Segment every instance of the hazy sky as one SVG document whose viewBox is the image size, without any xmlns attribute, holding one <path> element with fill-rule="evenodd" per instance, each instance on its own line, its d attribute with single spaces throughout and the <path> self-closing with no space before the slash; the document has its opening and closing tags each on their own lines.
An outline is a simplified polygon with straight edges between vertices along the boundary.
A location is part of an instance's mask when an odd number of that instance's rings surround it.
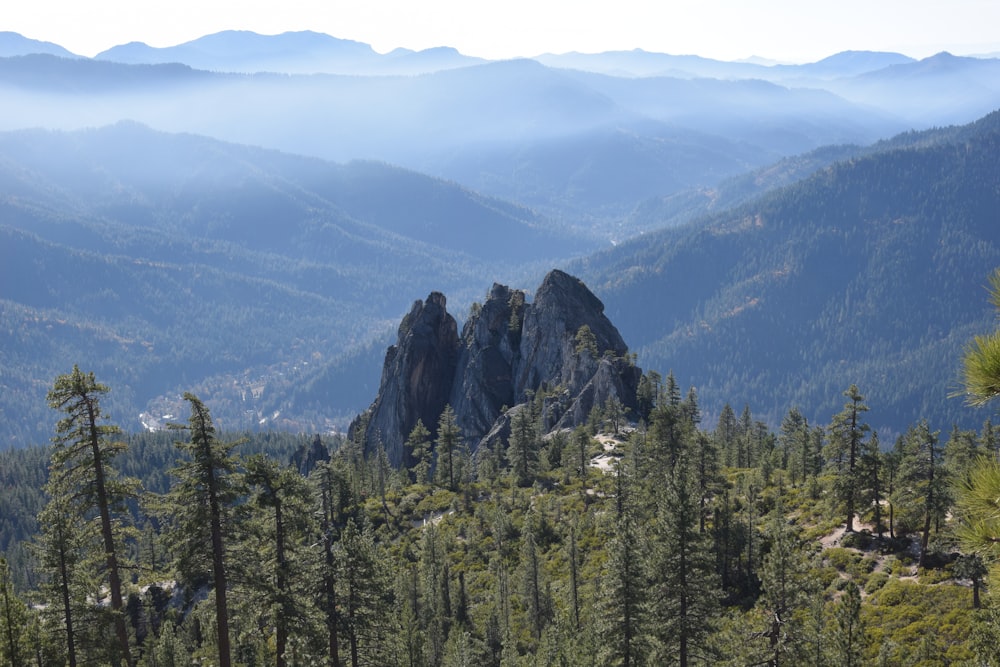
<svg viewBox="0 0 1000 667">
<path fill-rule="evenodd" d="M 921 58 L 945 50 L 961 55 L 1000 52 L 1000 0 L 602 0 L 263 0 L 10 0 L 0 14 L 0 30 L 11 30 L 32 38 L 55 42 L 78 54 L 90 56 L 118 44 L 138 40 L 154 46 L 170 46 L 221 30 L 241 29 L 270 35 L 293 30 L 312 30 L 368 43 L 382 53 L 397 47 L 417 49 L 451 45 L 466 54 L 494 59 L 572 51 L 591 52 L 636 48 L 674 54 L 694 54 L 728 60 L 757 56 L 789 61 L 813 61 L 842 50 L 888 50 Z"/>
</svg>

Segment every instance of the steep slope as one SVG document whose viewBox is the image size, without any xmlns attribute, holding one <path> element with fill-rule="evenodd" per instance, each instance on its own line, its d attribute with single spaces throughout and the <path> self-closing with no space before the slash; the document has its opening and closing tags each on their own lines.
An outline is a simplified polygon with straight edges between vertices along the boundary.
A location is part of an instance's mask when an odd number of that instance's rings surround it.
<svg viewBox="0 0 1000 667">
<path fill-rule="evenodd" d="M 342 248 L 358 260 L 366 256 L 358 245 L 399 245 L 401 251 L 423 244 L 426 251 L 444 248 L 488 260 L 507 259 L 516 254 L 528 260 L 565 252 L 567 239 L 545 230 L 545 222 L 526 209 L 406 170 L 376 163 L 339 164 L 207 140 L 199 136 L 162 134 L 130 122 L 111 127 L 69 134 L 30 131 L 0 135 L 0 164 L 9 167 L 0 174 L 9 192 L 44 206 L 53 195 L 82 212 L 107 217 L 132 226 L 150 227 L 235 243 L 257 250 L 289 251 L 329 261 L 330 254 L 316 255 L 320 248 Z"/>
<path fill-rule="evenodd" d="M 560 256 L 573 246 L 524 209 L 430 178 L 374 163 L 339 165 L 190 136 L 165 135 L 131 123 L 74 133 L 30 131 L 0 134 L 0 334 L 3 338 L 0 412 L 24 417 L 4 420 L 0 432 L 2 445 L 48 440 L 52 426 L 43 395 L 54 377 L 79 362 L 115 389 L 114 416 L 127 429 L 153 425 L 172 410 L 170 396 L 187 389 L 203 395 L 224 425 L 324 429 L 358 411 L 376 386 L 380 345 L 414 289 L 443 288 L 468 300 L 482 271 L 516 278 L 527 263 Z"/>
<path fill-rule="evenodd" d="M 695 224 L 643 237 L 591 258 L 575 268 L 610 306 L 609 311 L 648 369 L 674 369 L 682 383 L 697 384 L 704 407 L 717 414 L 723 402 L 748 405 L 774 425 L 795 404 L 814 422 L 824 422 L 837 408 L 838 389 L 857 382 L 870 401 L 872 423 L 894 434 L 922 416 L 944 429 L 954 421 L 968 426 L 982 420 L 948 395 L 954 390 L 959 352 L 973 332 L 989 329 L 991 317 L 981 289 L 989 272 L 1000 263 L 1000 234 L 995 213 L 1000 209 L 1000 174 L 995 157 L 1000 149 L 1000 112 L 967 127 L 901 137 L 870 154 L 834 164 L 802 182 Z"/>
</svg>

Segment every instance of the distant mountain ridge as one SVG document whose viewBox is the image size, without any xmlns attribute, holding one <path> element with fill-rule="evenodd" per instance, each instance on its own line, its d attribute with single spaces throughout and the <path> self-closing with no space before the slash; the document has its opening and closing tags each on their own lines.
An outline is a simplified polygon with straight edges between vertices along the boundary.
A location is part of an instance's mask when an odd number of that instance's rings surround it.
<svg viewBox="0 0 1000 667">
<path fill-rule="evenodd" d="M 484 62 L 483 59 L 465 56 L 453 49 L 443 47 L 417 52 L 406 49 L 397 49 L 385 55 L 377 53 L 367 44 L 310 31 L 288 32 L 277 35 L 262 35 L 247 31 L 223 31 L 170 47 L 152 47 L 140 42 L 116 46 L 97 54 L 94 59 L 130 64 L 153 64 L 182 63 L 194 68 L 220 72 L 243 73 L 271 72 L 293 74 L 415 74 L 467 66 Z"/>
<path fill-rule="evenodd" d="M 572 53 L 539 55 L 535 59 L 549 66 L 576 69 L 611 75 L 635 77 L 667 77 L 737 79 L 759 79 L 773 82 L 818 81 L 834 78 L 854 76 L 898 64 L 915 62 L 913 58 L 898 53 L 865 51 L 846 51 L 834 54 L 814 63 L 796 64 L 764 64 L 736 61 L 722 61 L 694 55 L 673 55 L 636 49 L 629 51 L 614 51 L 592 54 Z"/>
<path fill-rule="evenodd" d="M 0 58 L 1 130 L 34 127 L 76 129 L 132 120 L 171 133 L 185 132 L 339 161 L 358 159 L 382 161 L 457 182 L 484 194 L 515 201 L 596 238 L 617 241 L 640 230 L 627 228 L 638 202 L 676 195 L 690 189 L 710 190 L 726 179 L 829 144 L 866 144 L 905 130 L 969 122 L 1000 105 L 1000 61 L 940 56 L 919 61 L 895 53 L 845 52 L 805 65 L 760 65 L 636 51 L 553 56 L 494 62 L 471 59 L 446 46 L 416 53 L 402 48 L 380 55 L 368 45 L 310 31 L 268 35 L 227 30 L 162 50 L 135 43 L 112 48 L 96 59 L 58 57 L 24 46 L 32 54 Z"/>
<path fill-rule="evenodd" d="M 67 58 L 75 58 L 79 57 L 66 49 L 54 43 L 27 38 L 16 32 L 0 31 L 0 57 L 7 57 L 34 54 L 47 54 Z"/>
<path fill-rule="evenodd" d="M 697 79 L 625 79 L 578 71 L 553 69 L 531 60 L 496 62 L 414 76 L 358 76 L 213 73 L 181 64 L 129 65 L 99 60 L 71 60 L 35 55 L 0 59 L 0 87 L 6 104 L 0 111 L 0 129 L 98 127 L 129 119 L 171 133 L 191 133 L 338 161 L 361 159 L 387 162 L 457 182 L 484 194 L 518 201 L 554 219 L 606 239 L 623 237 L 619 222 L 638 201 L 692 187 L 712 187 L 723 179 L 829 143 L 867 143 L 907 128 L 894 117 L 819 90 L 785 88 L 768 82 Z"/>
</svg>

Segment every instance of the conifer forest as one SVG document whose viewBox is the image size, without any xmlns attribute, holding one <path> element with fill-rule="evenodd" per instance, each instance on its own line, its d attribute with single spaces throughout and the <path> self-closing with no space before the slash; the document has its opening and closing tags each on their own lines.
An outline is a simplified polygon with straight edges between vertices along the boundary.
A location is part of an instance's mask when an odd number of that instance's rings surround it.
<svg viewBox="0 0 1000 667">
<path fill-rule="evenodd" d="M 578 428 L 545 433 L 539 417 L 554 389 L 537 391 L 514 416 L 507 440 L 472 452 L 461 442 L 450 406 L 430 425 L 418 422 L 406 441 L 403 466 L 392 467 L 380 443 L 364 442 L 364 414 L 346 435 L 218 432 L 206 405 L 190 392 L 183 397 L 190 414 L 157 433 L 123 434 L 101 407 L 112 388 L 77 367 L 55 379 L 47 397 L 54 423 L 52 445 L 2 452 L 3 516 L 0 569 L 0 656 L 4 665 L 222 666 L 725 665 L 998 665 L 1000 610 L 990 593 L 998 581 L 1000 432 L 985 409 L 982 429 L 967 431 L 921 420 L 888 441 L 868 425 L 879 405 L 868 405 L 863 388 L 849 383 L 827 423 L 811 423 L 793 406 L 775 430 L 754 416 L 751 406 L 726 406 L 711 424 L 702 417 L 696 390 L 679 387 L 673 374 L 648 371 L 641 376 L 632 411 L 614 399 L 596 407 Z M 966 399 L 985 404 L 997 393 L 998 333 L 971 340 L 963 362 Z"/>
</svg>

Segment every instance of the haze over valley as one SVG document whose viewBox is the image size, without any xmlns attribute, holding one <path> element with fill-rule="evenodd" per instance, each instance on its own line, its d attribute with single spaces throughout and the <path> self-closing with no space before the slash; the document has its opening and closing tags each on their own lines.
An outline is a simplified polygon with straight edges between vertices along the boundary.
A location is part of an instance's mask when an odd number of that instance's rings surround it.
<svg viewBox="0 0 1000 667">
<path fill-rule="evenodd" d="M 324 430 L 343 427 L 370 397 L 393 324 L 413 300 L 439 289 L 459 313 L 481 299 L 493 282 L 529 285 L 554 266 L 573 270 L 603 298 L 643 366 L 669 371 L 706 390 L 702 401 L 711 414 L 728 401 L 747 402 L 774 424 L 793 402 L 818 418 L 838 397 L 813 364 L 852 364 L 859 382 L 879 390 L 886 428 L 898 432 L 922 409 L 952 420 L 969 419 L 961 405 L 945 401 L 962 337 L 989 320 L 979 289 L 996 257 L 996 237 L 988 221 L 994 165 L 936 156 L 936 146 L 989 151 L 993 120 L 955 132 L 926 129 L 972 123 L 1000 105 L 1000 60 L 938 54 L 920 60 L 890 52 L 845 52 L 802 65 L 762 65 L 634 50 L 490 61 L 445 48 L 380 54 L 365 44 L 304 31 L 270 36 L 230 30 L 169 48 L 129 43 L 87 58 L 13 33 L 0 34 L 0 127 L 6 376 L 3 409 L 33 416 L 4 428 L 7 447 L 44 441 L 50 425 L 40 398 L 52 376 L 73 359 L 95 369 L 116 388 L 115 405 L 128 428 L 159 426 L 184 389 L 196 386 L 228 427 Z M 835 331 L 815 318 L 853 318 L 878 262 L 906 263 L 911 256 L 879 231 L 880 220 L 911 220 L 921 248 L 946 243 L 963 260 L 929 258 L 946 279 L 918 289 L 902 280 L 870 304 L 856 347 L 827 340 Z M 953 213 L 954 231 L 935 208 L 908 209 L 929 184 L 905 179 L 910 163 L 939 159 L 985 187 Z M 802 235 L 802 245 L 770 237 L 761 248 L 741 239 L 739 257 L 700 242 L 738 219 L 784 219 L 783 200 L 823 200 L 825 209 L 799 209 L 781 228 Z M 936 322 L 936 301 L 960 308 L 934 329 L 916 334 L 937 360 L 933 380 L 912 364 L 890 361 L 902 348 L 891 321 L 903 303 Z M 742 305 L 818 347 L 798 363 L 776 362 L 761 351 L 777 337 Z M 825 236 L 832 225 L 866 225 L 846 264 Z M 770 294 L 764 266 L 794 286 L 795 300 Z M 718 308 L 732 313 L 733 330 L 717 339 L 682 333 L 718 329 Z M 863 181 L 829 194 L 822 181 Z M 784 260 L 752 259 L 785 246 Z M 826 316 L 803 308 L 824 299 Z M 880 174 L 878 183 L 854 173 L 864 169 Z M 958 185 L 943 174 L 942 189 Z"/>
</svg>

